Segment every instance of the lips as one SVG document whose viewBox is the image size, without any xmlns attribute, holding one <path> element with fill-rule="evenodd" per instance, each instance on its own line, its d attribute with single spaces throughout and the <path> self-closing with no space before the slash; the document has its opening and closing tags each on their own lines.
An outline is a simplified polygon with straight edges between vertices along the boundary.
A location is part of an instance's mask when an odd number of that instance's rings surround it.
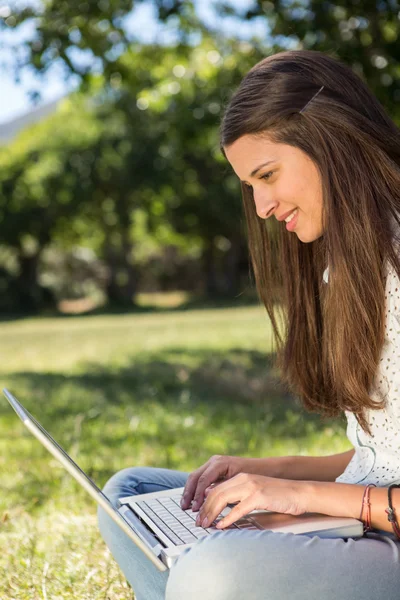
<svg viewBox="0 0 400 600">
<path fill-rule="evenodd" d="M 294 212 L 295 209 L 296 211 L 296 208 L 291 210 L 277 218 L 278 221 L 283 221 L 285 219 Z"/>
<path fill-rule="evenodd" d="M 286 229 L 289 231 L 294 231 L 297 226 L 299 216 L 299 212 L 298 209 L 296 209 L 295 214 L 290 220 L 291 221 L 286 222 Z"/>
</svg>

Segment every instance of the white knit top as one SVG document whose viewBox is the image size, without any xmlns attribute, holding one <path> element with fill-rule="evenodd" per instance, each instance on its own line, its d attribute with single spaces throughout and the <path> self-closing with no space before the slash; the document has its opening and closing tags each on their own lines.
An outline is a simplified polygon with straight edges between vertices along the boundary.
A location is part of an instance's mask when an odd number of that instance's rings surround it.
<svg viewBox="0 0 400 600">
<path fill-rule="evenodd" d="M 343 483 L 364 484 L 373 483 L 378 486 L 387 486 L 392 483 L 400 483 L 400 281 L 392 266 L 388 265 L 387 269 L 386 292 L 385 296 L 386 310 L 385 339 L 376 380 L 376 386 L 370 395 L 372 399 L 382 400 L 380 394 L 387 395 L 385 408 L 380 410 L 369 410 L 364 413 L 371 428 L 372 437 L 365 433 L 358 423 L 353 413 L 345 411 L 347 419 L 347 436 L 356 451 L 345 471 L 335 481 Z M 329 268 L 324 271 L 324 281 L 328 284 Z"/>
</svg>

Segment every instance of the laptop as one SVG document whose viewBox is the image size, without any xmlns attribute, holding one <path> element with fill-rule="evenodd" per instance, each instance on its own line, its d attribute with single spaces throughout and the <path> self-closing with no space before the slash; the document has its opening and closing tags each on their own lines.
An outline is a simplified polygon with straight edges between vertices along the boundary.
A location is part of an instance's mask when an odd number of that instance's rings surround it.
<svg viewBox="0 0 400 600">
<path fill-rule="evenodd" d="M 197 527 L 195 521 L 197 514 L 190 509 L 181 510 L 180 502 L 184 487 L 151 493 L 119 498 L 119 507 L 115 508 L 107 497 L 38 422 L 6 388 L 3 392 L 12 407 L 28 429 L 93 498 L 160 571 L 168 570 L 183 551 L 202 537 L 212 535 L 219 530 L 214 527 L 218 521 L 229 513 L 233 505 L 228 505 L 208 528 Z M 315 535 L 325 538 L 355 538 L 363 536 L 363 523 L 355 518 L 332 517 L 316 513 L 308 513 L 298 516 L 288 515 L 265 510 L 255 510 L 223 530 L 272 530 L 278 532 L 290 532 L 297 534 Z"/>
</svg>

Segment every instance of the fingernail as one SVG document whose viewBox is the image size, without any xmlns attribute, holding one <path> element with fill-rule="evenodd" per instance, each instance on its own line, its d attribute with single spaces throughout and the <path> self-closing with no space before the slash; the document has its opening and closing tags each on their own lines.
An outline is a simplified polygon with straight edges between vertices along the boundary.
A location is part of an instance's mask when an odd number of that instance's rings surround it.
<svg viewBox="0 0 400 600">
<path fill-rule="evenodd" d="M 202 525 L 203 529 L 204 528 L 208 526 L 208 517 L 207 517 L 203 520 Z"/>
</svg>

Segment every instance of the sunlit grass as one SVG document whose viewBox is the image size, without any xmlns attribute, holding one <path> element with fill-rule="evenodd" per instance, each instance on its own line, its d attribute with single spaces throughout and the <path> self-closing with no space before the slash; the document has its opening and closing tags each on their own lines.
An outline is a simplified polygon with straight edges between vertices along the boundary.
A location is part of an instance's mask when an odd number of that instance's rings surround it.
<svg viewBox="0 0 400 600">
<path fill-rule="evenodd" d="M 144 465 L 158 466 L 190 471 L 216 453 L 256 456 L 292 454 L 328 454 L 348 449 L 343 421 L 321 421 L 318 416 L 304 413 L 295 399 L 284 392 L 279 383 L 278 374 L 271 370 L 270 330 L 265 311 L 258 306 L 240 308 L 143 313 L 127 315 L 26 319 L 1 323 L 0 368 L 0 386 L 9 388 L 101 488 L 114 472 L 127 466 Z M 0 541 L 3 551 L 0 555 L 0 599 L 99 599 L 122 600 L 132 597 L 132 593 L 101 539 L 97 529 L 94 503 L 66 472 L 27 431 L 4 399 L 0 404 Z"/>
</svg>

